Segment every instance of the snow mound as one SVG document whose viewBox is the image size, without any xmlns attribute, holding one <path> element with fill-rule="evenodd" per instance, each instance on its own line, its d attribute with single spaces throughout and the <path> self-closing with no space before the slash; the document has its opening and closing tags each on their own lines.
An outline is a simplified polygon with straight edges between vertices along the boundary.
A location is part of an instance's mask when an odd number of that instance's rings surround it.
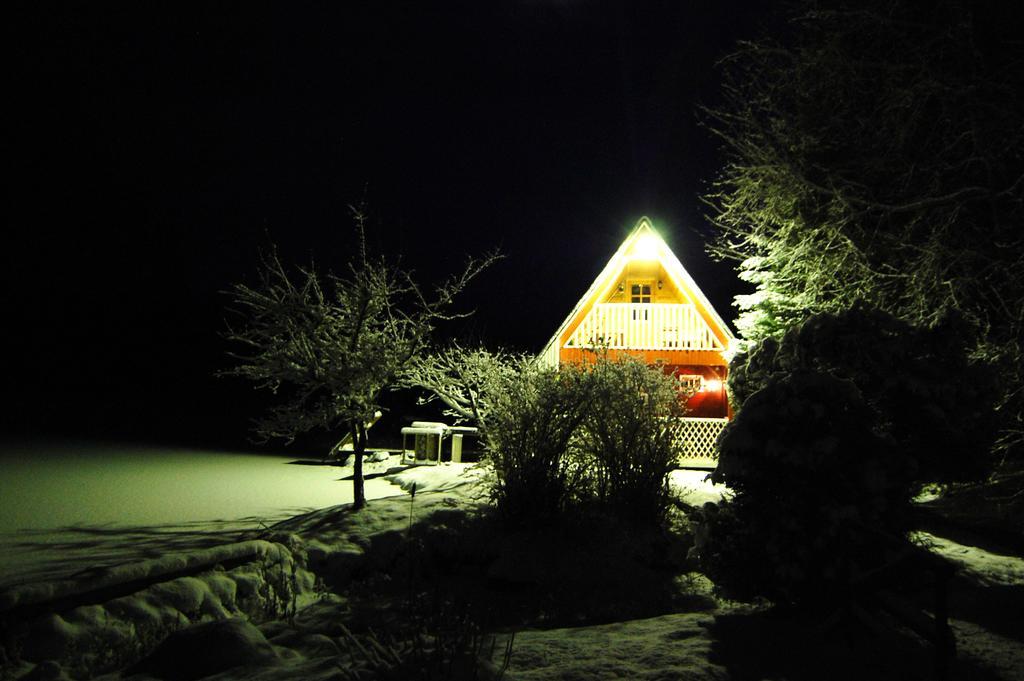
<svg viewBox="0 0 1024 681">
<path fill-rule="evenodd" d="M 926 532 L 920 531 L 911 534 L 911 538 L 923 544 L 931 551 L 958 566 L 964 575 L 985 586 L 1024 586 L 1024 557 L 1008 556 L 992 553 L 978 547 L 963 545 L 948 539 L 936 536 Z"/>
<path fill-rule="evenodd" d="M 422 466 L 412 466 L 398 472 L 387 475 L 385 478 L 409 493 L 414 485 L 417 493 L 428 492 L 451 492 L 458 489 L 464 495 L 475 497 L 482 493 L 482 485 L 485 472 L 478 464 L 443 463 L 438 465 Z"/>
<path fill-rule="evenodd" d="M 16 608 L 112 588 L 118 585 L 142 581 L 153 581 L 170 574 L 201 570 L 222 563 L 249 559 L 253 560 L 270 556 L 280 561 L 284 547 L 267 541 L 251 540 L 185 553 L 168 555 L 157 559 L 85 571 L 70 579 L 16 586 L 0 591 L 0 613 Z"/>
<path fill-rule="evenodd" d="M 301 541 L 306 557 L 306 567 L 329 583 L 345 583 L 355 570 L 376 570 L 381 567 L 375 562 L 386 562 L 399 552 L 409 528 L 439 511 L 451 512 L 456 508 L 478 508 L 478 473 L 469 464 L 448 466 L 421 466 L 398 471 L 388 476 L 392 483 L 404 489 L 411 489 L 416 484 L 417 495 L 402 494 L 370 500 L 366 507 L 356 512 L 348 504 L 313 511 L 277 524 L 271 528 L 271 537 L 294 537 Z"/>
<path fill-rule="evenodd" d="M 125 595 L 110 597 L 109 592 L 89 592 L 55 603 L 43 601 L 44 613 L 21 618 L 19 608 L 5 614 L 20 617 L 7 623 L 12 624 L 9 634 L 20 650 L 20 659 L 32 663 L 55 662 L 71 672 L 74 678 L 90 678 L 97 673 L 125 667 L 147 654 L 168 635 L 198 623 L 235 618 L 263 619 L 283 616 L 313 601 L 314 576 L 297 564 L 288 548 L 267 542 L 247 542 L 259 550 L 244 553 L 245 563 L 228 571 L 218 566 L 199 574 L 176 577 L 143 586 L 133 581 L 117 585 L 121 592 L 130 591 Z M 150 573 L 145 566 L 125 566 L 116 572 L 118 577 Z M 184 555 L 175 557 L 184 564 L 194 565 L 201 562 Z M 40 606 L 30 606 L 29 613 Z"/>
<path fill-rule="evenodd" d="M 277 653 L 258 628 L 246 620 L 233 618 L 201 624 L 174 633 L 161 642 L 152 653 L 129 670 L 129 674 L 143 672 L 165 679 L 172 678 L 182 680 L 200 679 L 231 669 L 242 667 L 264 667 L 275 664 Z"/>
</svg>

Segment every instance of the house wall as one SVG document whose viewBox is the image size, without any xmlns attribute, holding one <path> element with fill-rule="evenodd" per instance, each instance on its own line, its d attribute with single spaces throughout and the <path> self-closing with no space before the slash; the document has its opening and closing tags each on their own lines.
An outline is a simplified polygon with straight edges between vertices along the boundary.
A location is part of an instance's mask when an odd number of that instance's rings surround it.
<svg viewBox="0 0 1024 681">
<path fill-rule="evenodd" d="M 687 416 L 707 418 L 732 418 L 724 385 L 728 375 L 728 363 L 720 353 L 707 351 L 649 351 L 607 350 L 608 358 L 613 361 L 624 354 L 640 358 L 649 365 L 661 366 L 666 373 L 673 376 L 688 375 L 698 375 L 704 377 L 705 381 L 716 380 L 722 384 L 718 391 L 707 391 L 694 394 L 687 402 Z M 577 348 L 562 348 L 559 357 L 560 364 L 575 364 L 593 362 L 597 356 L 591 351 Z"/>
<path fill-rule="evenodd" d="M 705 382 L 712 380 L 717 381 L 719 387 L 715 390 L 694 393 L 686 402 L 687 412 L 685 416 L 707 418 L 731 418 L 731 412 L 728 401 L 725 385 L 728 373 L 727 366 L 717 366 L 671 365 L 666 364 L 662 366 L 666 374 L 677 376 L 694 375 L 704 376 Z"/>
<path fill-rule="evenodd" d="M 682 291 L 678 288 L 659 261 L 645 261 L 633 260 L 628 262 L 612 288 L 610 295 L 600 302 L 611 303 L 629 303 L 631 294 L 629 282 L 635 280 L 650 280 L 655 284 L 652 288 L 652 303 L 691 303 L 691 299 Z M 662 284 L 662 288 L 656 288 L 659 280 Z M 623 291 L 618 291 L 621 284 Z"/>
</svg>

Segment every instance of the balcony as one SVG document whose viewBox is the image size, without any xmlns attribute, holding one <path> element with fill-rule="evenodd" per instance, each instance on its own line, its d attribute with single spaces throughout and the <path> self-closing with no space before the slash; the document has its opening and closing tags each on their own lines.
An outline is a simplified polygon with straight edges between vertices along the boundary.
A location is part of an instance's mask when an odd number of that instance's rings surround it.
<svg viewBox="0 0 1024 681">
<path fill-rule="evenodd" d="M 638 303 L 608 303 L 595 305 L 566 342 L 565 347 L 585 348 L 603 346 L 612 349 L 651 350 L 710 350 L 723 351 L 724 347 L 692 304 Z"/>
</svg>

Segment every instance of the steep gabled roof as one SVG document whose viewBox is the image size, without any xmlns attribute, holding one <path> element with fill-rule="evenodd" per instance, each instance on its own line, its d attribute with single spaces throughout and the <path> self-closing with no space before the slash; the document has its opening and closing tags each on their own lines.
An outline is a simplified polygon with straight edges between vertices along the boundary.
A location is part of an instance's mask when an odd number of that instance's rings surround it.
<svg viewBox="0 0 1024 681">
<path fill-rule="evenodd" d="M 542 362 L 552 359 L 557 363 L 559 342 L 566 331 L 580 322 L 593 302 L 602 300 L 608 296 L 632 257 L 642 251 L 645 257 L 657 260 L 678 288 L 695 303 L 703 318 L 724 347 L 728 348 L 734 339 L 733 334 L 679 260 L 656 231 L 647 217 L 641 217 L 634 228 L 549 341 L 539 356 Z"/>
</svg>

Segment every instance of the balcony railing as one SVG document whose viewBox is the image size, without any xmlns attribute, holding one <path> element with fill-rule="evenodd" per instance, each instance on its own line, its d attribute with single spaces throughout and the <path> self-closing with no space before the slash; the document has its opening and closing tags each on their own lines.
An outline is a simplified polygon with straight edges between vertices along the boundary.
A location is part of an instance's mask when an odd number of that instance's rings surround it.
<svg viewBox="0 0 1024 681">
<path fill-rule="evenodd" d="M 614 349 L 665 350 L 724 350 L 723 346 L 692 304 L 669 304 L 607 303 L 595 305 L 567 341 L 566 347 L 591 347 L 604 346 Z"/>
</svg>

